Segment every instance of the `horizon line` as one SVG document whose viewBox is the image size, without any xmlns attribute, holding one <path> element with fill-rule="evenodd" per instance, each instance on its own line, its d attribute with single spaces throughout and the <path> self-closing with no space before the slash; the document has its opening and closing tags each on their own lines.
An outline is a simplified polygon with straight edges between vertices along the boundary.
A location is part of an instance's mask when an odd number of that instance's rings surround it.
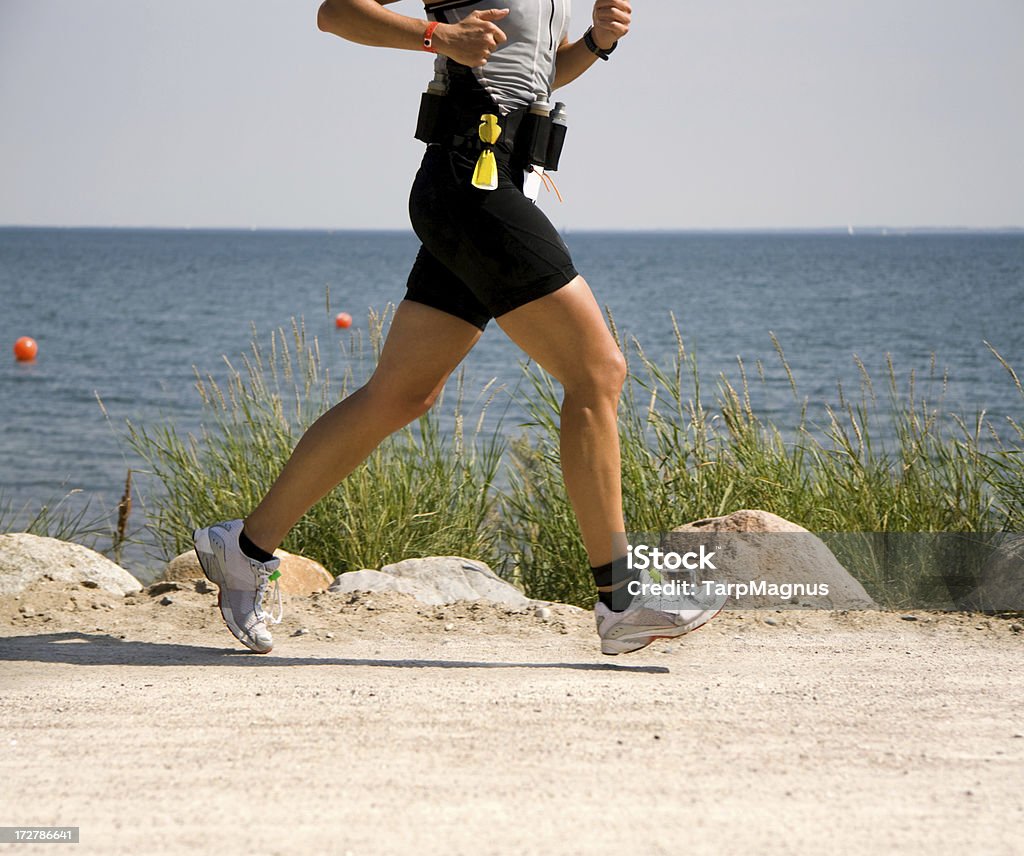
<svg viewBox="0 0 1024 856">
<path fill-rule="evenodd" d="M 580 228 L 556 227 L 562 234 L 612 234 L 761 233 L 840 233 L 855 236 L 858 232 L 899 234 L 920 232 L 941 233 L 1011 233 L 1024 231 L 1024 225 L 978 226 L 954 225 L 904 225 L 870 224 L 864 225 L 842 224 L 815 226 L 731 226 L 631 228 L 591 227 Z M 110 231 L 276 233 L 413 233 L 411 227 L 239 226 L 170 226 L 148 225 L 82 225 L 0 224 L 0 230 L 13 231 L 49 230 L 70 231 Z"/>
</svg>

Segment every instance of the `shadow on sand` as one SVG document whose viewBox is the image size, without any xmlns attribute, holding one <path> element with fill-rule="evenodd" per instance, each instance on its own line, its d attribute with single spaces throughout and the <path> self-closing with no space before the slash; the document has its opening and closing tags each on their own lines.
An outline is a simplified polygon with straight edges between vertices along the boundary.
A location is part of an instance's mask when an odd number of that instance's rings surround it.
<svg viewBox="0 0 1024 856">
<path fill-rule="evenodd" d="M 311 656 L 305 657 L 282 657 L 271 654 L 257 655 L 235 648 L 217 648 L 191 645 L 122 640 L 113 636 L 75 632 L 63 632 L 51 634 L 0 637 L 0 661 L 55 663 L 88 666 L 237 666 L 242 667 L 333 666 L 401 668 L 482 669 L 564 669 L 588 671 L 666 674 L 671 670 L 661 666 L 634 666 L 611 663 L 528 662 L 397 659 L 367 659 Z"/>
</svg>

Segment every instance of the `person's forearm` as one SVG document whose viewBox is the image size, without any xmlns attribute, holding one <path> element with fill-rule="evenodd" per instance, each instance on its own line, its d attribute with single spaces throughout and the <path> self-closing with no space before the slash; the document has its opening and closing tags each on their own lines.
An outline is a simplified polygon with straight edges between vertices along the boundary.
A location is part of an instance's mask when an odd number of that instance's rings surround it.
<svg viewBox="0 0 1024 856">
<path fill-rule="evenodd" d="M 320 30 L 360 44 L 411 50 L 422 50 L 426 21 L 407 17 L 383 8 L 377 0 L 325 0 L 318 10 L 317 23 Z"/>
<path fill-rule="evenodd" d="M 558 48 L 556 59 L 556 70 L 554 84 L 554 88 L 562 87 L 576 79 L 597 62 L 599 58 L 588 49 L 582 38 L 581 39 L 574 43 L 566 43 Z"/>
<path fill-rule="evenodd" d="M 396 0 L 325 0 L 318 11 L 318 25 L 321 30 L 360 44 L 411 50 L 424 50 L 428 21 L 402 16 L 381 7 Z M 432 47 L 435 52 L 469 67 L 484 66 L 490 54 L 507 39 L 498 23 L 509 14 L 509 9 L 488 9 L 474 12 L 456 24 L 436 23 L 432 25 Z"/>
</svg>

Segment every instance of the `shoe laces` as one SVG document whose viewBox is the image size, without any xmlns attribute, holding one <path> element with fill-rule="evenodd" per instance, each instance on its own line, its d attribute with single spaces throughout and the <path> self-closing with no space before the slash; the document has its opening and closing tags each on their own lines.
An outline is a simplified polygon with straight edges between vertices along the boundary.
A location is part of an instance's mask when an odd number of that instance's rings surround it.
<svg viewBox="0 0 1024 856">
<path fill-rule="evenodd" d="M 260 618 L 274 624 L 279 624 L 283 617 L 283 602 L 280 587 L 280 570 L 276 569 L 272 572 L 262 563 L 251 561 L 252 567 L 256 572 L 259 580 L 256 593 L 259 606 L 258 614 Z M 264 612 L 262 606 L 267 586 L 272 579 L 274 583 L 273 595 L 277 605 L 277 611 L 276 615 Z"/>
</svg>

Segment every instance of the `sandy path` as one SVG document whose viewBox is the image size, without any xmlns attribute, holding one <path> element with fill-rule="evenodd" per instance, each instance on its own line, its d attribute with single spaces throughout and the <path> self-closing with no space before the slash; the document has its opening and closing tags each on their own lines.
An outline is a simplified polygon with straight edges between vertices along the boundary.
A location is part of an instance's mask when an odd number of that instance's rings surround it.
<svg viewBox="0 0 1024 856">
<path fill-rule="evenodd" d="M 486 607 L 417 611 L 403 600 L 293 603 L 274 652 L 264 658 L 237 652 L 210 615 L 210 597 L 182 591 L 166 608 L 149 598 L 92 609 L 103 594 L 78 591 L 74 610 L 53 611 L 68 591 L 39 593 L 28 618 L 0 611 L 0 825 L 79 825 L 82 842 L 73 853 L 347 853 L 628 853 L 1024 853 L 1024 637 L 1003 620 L 922 614 L 916 623 L 889 614 L 773 613 L 727 614 L 691 637 L 627 658 L 603 658 L 596 651 L 589 616 L 559 608 L 550 622 Z M 312 632 L 291 638 L 300 625 Z"/>
</svg>

